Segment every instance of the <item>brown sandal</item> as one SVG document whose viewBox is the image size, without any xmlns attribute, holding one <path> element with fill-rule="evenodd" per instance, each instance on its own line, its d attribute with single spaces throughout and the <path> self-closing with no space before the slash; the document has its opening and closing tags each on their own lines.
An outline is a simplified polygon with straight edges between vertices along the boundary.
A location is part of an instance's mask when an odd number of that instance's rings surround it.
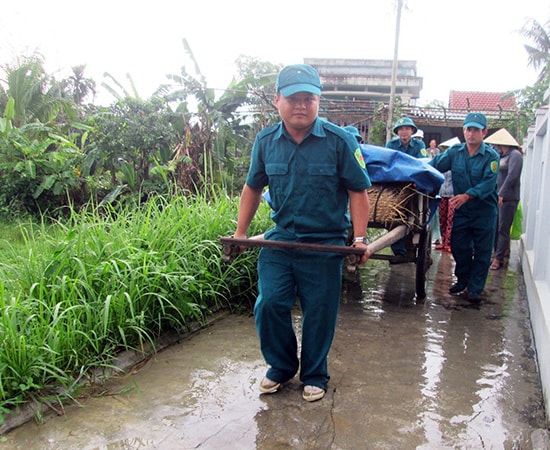
<svg viewBox="0 0 550 450">
<path fill-rule="evenodd" d="M 260 383 L 259 388 L 260 392 L 263 394 L 272 394 L 278 391 L 281 387 L 281 383 L 268 379 L 270 378 L 264 377 Z"/>
<path fill-rule="evenodd" d="M 502 266 L 502 262 L 498 261 L 499 260 L 494 260 L 490 266 L 490 270 L 499 270 Z"/>
</svg>

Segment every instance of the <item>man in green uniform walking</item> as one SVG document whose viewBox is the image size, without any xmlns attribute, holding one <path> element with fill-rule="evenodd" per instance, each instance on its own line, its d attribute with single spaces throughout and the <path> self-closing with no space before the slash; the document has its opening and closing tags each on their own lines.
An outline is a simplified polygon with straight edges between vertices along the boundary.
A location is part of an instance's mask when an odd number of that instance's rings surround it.
<svg viewBox="0 0 550 450">
<path fill-rule="evenodd" d="M 499 155 L 491 146 L 483 142 L 487 132 L 487 120 L 484 114 L 476 112 L 467 114 L 463 126 L 465 143 L 455 144 L 443 153 L 435 156 L 429 163 L 443 173 L 451 169 L 454 195 L 449 201 L 455 207 L 451 237 L 451 250 L 456 263 L 455 270 L 457 281 L 450 288 L 450 293 L 457 294 L 467 289 L 469 301 L 480 302 L 490 266 L 496 228 L 498 207 L 497 184 L 497 177 L 499 166 Z"/>
<path fill-rule="evenodd" d="M 279 123 L 263 130 L 256 137 L 252 151 L 250 167 L 240 202 L 235 238 L 244 238 L 261 199 L 263 188 L 268 185 L 272 209 L 271 217 L 276 226 L 265 233 L 265 239 L 335 245 L 344 245 L 350 226 L 353 225 L 354 245 L 366 249 L 360 263 L 365 263 L 369 255 L 365 239 L 369 213 L 369 202 L 367 190 L 371 185 L 358 142 L 348 131 L 318 117 L 321 89 L 320 79 L 316 70 L 308 65 L 298 64 L 285 67 L 278 75 L 274 102 L 282 119 Z M 263 248 L 258 258 L 259 293 L 254 309 L 255 320 L 263 355 L 269 367 L 259 387 L 261 394 L 271 394 L 276 392 L 299 371 L 304 387 L 302 395 L 305 401 L 318 401 L 326 394 L 329 377 L 327 358 L 335 332 L 341 292 L 343 256 L 339 254 Z M 300 356 L 291 313 L 298 297 L 302 314 L 302 335 Z"/>
</svg>

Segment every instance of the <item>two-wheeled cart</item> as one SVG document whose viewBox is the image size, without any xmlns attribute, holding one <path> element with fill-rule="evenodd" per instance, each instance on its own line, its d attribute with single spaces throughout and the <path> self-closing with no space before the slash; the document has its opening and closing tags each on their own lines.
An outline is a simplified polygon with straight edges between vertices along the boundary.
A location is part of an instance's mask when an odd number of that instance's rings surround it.
<svg viewBox="0 0 550 450">
<path fill-rule="evenodd" d="M 374 185 L 368 190 L 370 206 L 369 228 L 382 228 L 388 231 L 367 245 L 371 254 L 370 258 L 387 260 L 391 263 L 411 262 L 416 264 L 416 296 L 421 299 L 426 296 L 426 273 L 432 262 L 431 255 L 431 231 L 429 223 L 430 211 L 429 201 L 431 197 L 416 190 L 413 183 L 383 183 Z M 263 247 L 309 251 L 340 253 L 346 256 L 346 263 L 349 271 L 353 271 L 364 250 L 359 247 L 328 245 L 311 243 L 276 241 L 263 239 L 263 234 L 246 239 L 236 239 L 232 237 L 223 237 L 219 240 L 223 245 L 223 261 L 230 262 L 243 248 Z M 400 239 L 404 239 L 407 257 L 378 253 L 385 248 L 389 247 Z M 350 234 L 350 241 L 354 238 Z"/>
<path fill-rule="evenodd" d="M 375 183 L 368 191 L 370 204 L 369 229 L 383 229 L 388 232 L 368 243 L 368 248 L 371 254 L 370 259 L 388 260 L 390 264 L 401 263 L 416 263 L 415 289 L 417 298 L 422 299 L 426 297 L 426 274 L 432 263 L 431 252 L 431 233 L 430 218 L 435 209 L 436 201 L 434 197 L 419 191 L 415 188 L 414 183 Z M 403 239 L 407 255 L 404 256 L 379 252 L 400 240 Z"/>
</svg>

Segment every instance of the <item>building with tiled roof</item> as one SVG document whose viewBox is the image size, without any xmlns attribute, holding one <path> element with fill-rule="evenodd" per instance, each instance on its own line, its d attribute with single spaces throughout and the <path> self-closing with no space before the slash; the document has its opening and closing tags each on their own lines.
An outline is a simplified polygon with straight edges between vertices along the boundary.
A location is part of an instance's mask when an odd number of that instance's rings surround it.
<svg viewBox="0 0 550 450">
<path fill-rule="evenodd" d="M 455 109 L 471 111 L 500 111 L 504 110 L 508 111 L 517 109 L 515 98 L 514 96 L 509 96 L 509 93 L 495 92 L 458 91 L 450 91 L 449 98 L 449 109 Z"/>
<path fill-rule="evenodd" d="M 367 142 L 371 142 L 370 135 L 375 120 L 379 121 L 386 117 L 392 86 L 393 60 L 350 59 L 334 58 L 305 58 L 304 63 L 312 65 L 319 73 L 323 87 L 320 108 L 320 116 L 340 125 L 355 125 Z M 395 95 L 399 102 L 399 113 L 413 119 L 417 127 L 423 130 L 426 143 L 433 139 L 440 142 L 456 137 L 462 138 L 462 126 L 464 119 L 469 112 L 476 111 L 483 112 L 488 118 L 490 130 L 503 127 L 502 121 L 519 115 L 514 95 L 501 92 L 450 91 L 448 107 L 442 105 L 423 107 L 415 106 L 423 85 L 423 78 L 417 75 L 416 60 L 407 61 L 399 60 L 396 68 Z"/>
</svg>

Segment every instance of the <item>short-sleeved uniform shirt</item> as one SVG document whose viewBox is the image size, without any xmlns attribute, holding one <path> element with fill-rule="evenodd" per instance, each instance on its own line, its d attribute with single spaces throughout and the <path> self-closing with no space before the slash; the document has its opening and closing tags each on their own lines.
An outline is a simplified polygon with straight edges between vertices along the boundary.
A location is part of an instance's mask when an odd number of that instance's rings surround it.
<svg viewBox="0 0 550 450">
<path fill-rule="evenodd" d="M 246 182 L 252 189 L 258 189 L 268 186 L 272 209 L 271 216 L 276 225 L 277 240 L 301 240 L 345 237 L 350 226 L 350 219 L 348 211 L 349 196 L 347 191 L 361 191 L 369 188 L 371 184 L 360 149 L 354 137 L 340 127 L 322 119 L 317 118 L 308 134 L 300 144 L 293 141 L 286 131 L 282 122 L 265 129 L 258 134 L 253 147 L 250 166 Z"/>
<path fill-rule="evenodd" d="M 405 147 L 399 137 L 398 137 L 391 140 L 386 143 L 386 148 L 388 148 L 406 153 L 414 157 L 419 158 L 424 158 L 429 157 L 423 142 L 417 139 L 413 138 L 410 140 L 408 146 Z"/>
<path fill-rule="evenodd" d="M 444 152 L 431 159 L 429 163 L 441 172 L 451 170 L 454 195 L 467 194 L 475 197 L 456 210 L 454 214 L 477 216 L 493 216 L 497 214 L 498 208 L 497 185 L 497 178 L 499 167 L 499 155 L 490 145 L 483 143 L 476 153 L 470 156 L 465 142 L 454 145 Z"/>
</svg>

